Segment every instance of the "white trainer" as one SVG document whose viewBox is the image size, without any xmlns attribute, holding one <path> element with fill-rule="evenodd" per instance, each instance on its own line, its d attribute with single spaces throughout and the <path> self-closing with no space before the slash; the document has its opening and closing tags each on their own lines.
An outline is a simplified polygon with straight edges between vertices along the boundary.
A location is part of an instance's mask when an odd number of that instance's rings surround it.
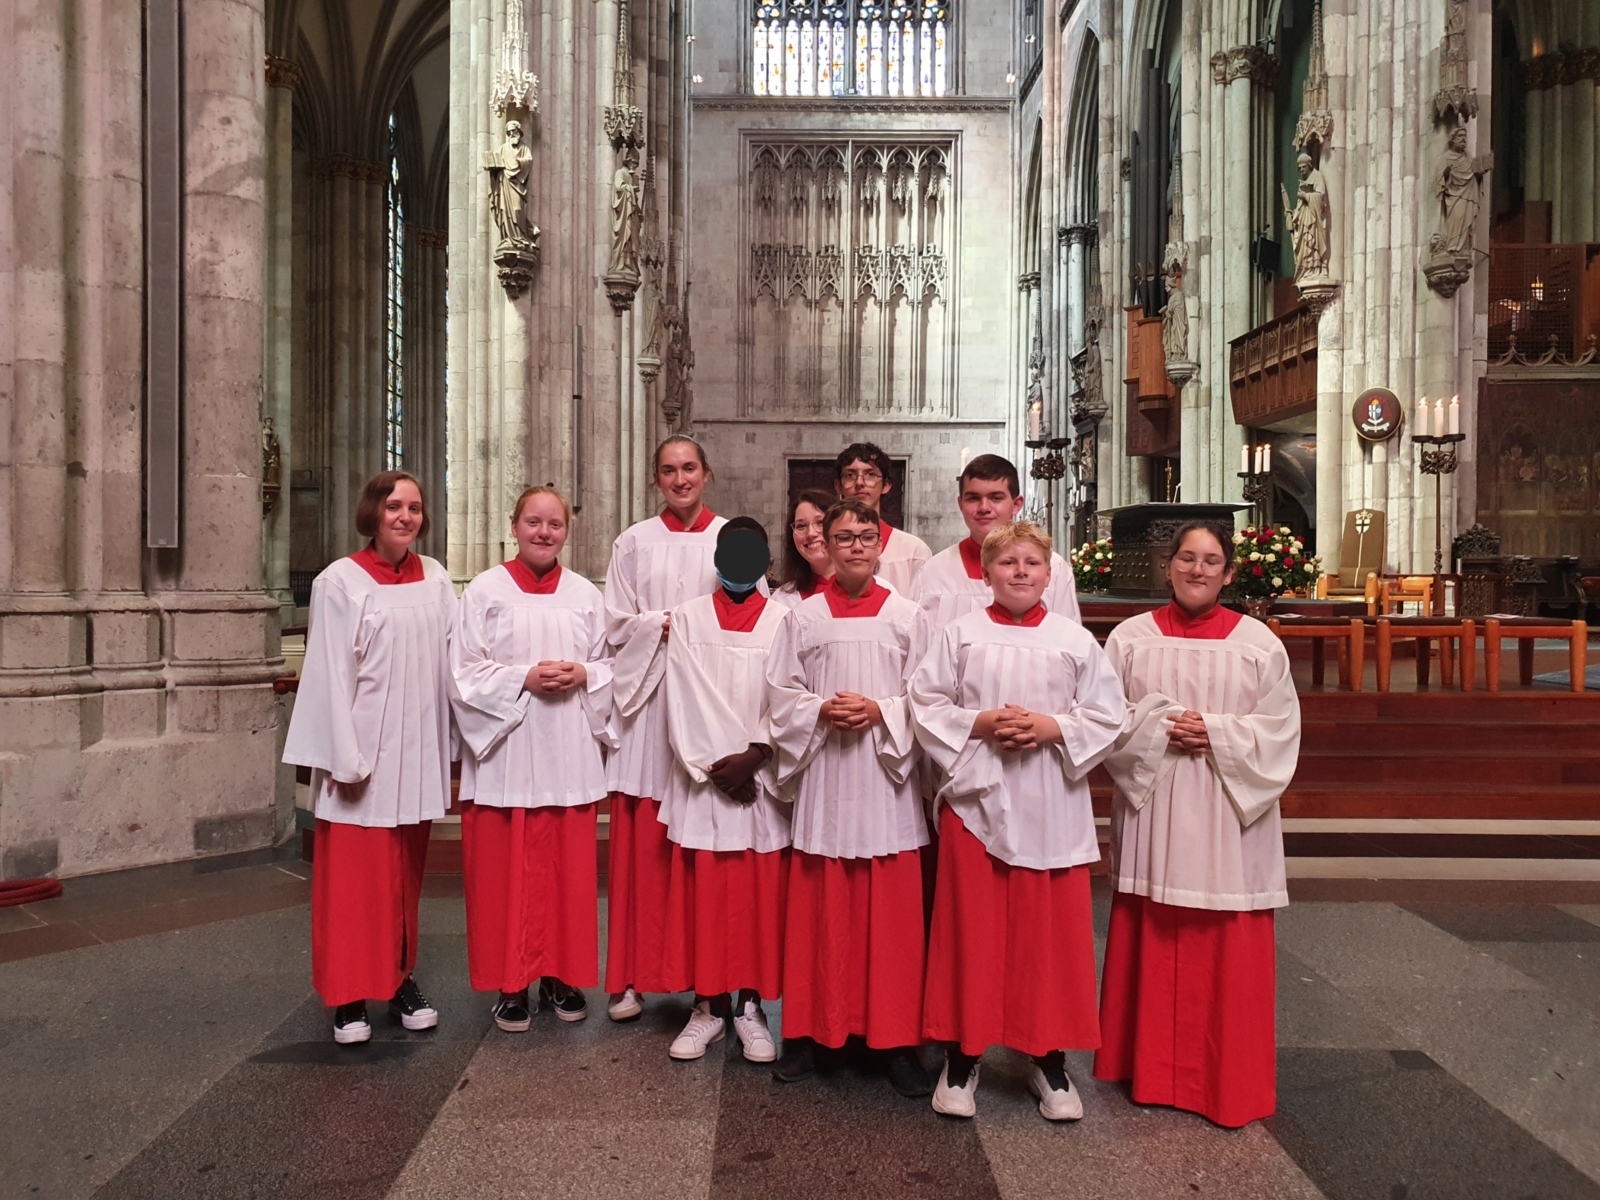
<svg viewBox="0 0 1600 1200">
<path fill-rule="evenodd" d="M 1050 1121 L 1073 1121 L 1081 1119 L 1084 1113 L 1081 1095 L 1063 1069 L 1060 1077 L 1065 1084 L 1064 1088 L 1052 1086 L 1052 1082 L 1037 1064 L 1032 1063 L 1029 1070 L 1028 1083 L 1031 1091 L 1038 1097 L 1040 1114 Z"/>
<path fill-rule="evenodd" d="M 760 1063 L 774 1062 L 778 1053 L 768 1025 L 765 1013 L 758 1002 L 747 1000 L 742 1010 L 734 1019 L 735 1032 L 742 1046 L 744 1058 L 750 1061 Z"/>
<path fill-rule="evenodd" d="M 952 1086 L 949 1080 L 949 1059 L 947 1055 L 932 1097 L 932 1106 L 935 1111 L 947 1115 L 972 1119 L 976 1114 L 975 1096 L 981 1063 L 974 1063 L 964 1084 L 960 1087 Z"/>
<path fill-rule="evenodd" d="M 618 1022 L 630 1021 L 638 1018 L 642 1012 L 642 997 L 630 984 L 620 995 L 612 997 L 608 1005 L 608 1014 L 611 1020 Z"/>
<path fill-rule="evenodd" d="M 704 1056 L 708 1047 L 725 1037 L 725 1024 L 724 1019 L 711 1015 L 709 1002 L 703 1001 L 695 1007 L 687 1024 L 669 1048 L 669 1056 L 675 1060 L 686 1061 L 698 1059 Z"/>
</svg>

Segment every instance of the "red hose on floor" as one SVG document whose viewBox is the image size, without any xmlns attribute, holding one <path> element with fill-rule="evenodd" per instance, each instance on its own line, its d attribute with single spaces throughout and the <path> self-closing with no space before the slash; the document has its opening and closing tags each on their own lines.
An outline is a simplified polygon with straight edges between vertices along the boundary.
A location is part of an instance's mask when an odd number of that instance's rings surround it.
<svg viewBox="0 0 1600 1200">
<path fill-rule="evenodd" d="M 12 906 L 32 903 L 56 897 L 62 894 L 62 885 L 58 880 L 50 879 L 0 881 L 0 907 Z"/>
</svg>

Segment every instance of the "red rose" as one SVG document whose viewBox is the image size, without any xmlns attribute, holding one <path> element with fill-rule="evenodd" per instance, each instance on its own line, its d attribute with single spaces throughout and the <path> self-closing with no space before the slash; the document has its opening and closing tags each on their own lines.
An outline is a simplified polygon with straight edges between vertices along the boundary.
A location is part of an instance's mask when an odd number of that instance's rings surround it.
<svg viewBox="0 0 1600 1200">
<path fill-rule="evenodd" d="M 1283 561 L 1283 567 L 1288 570 L 1294 566 L 1294 559 L 1286 557 Z"/>
<path fill-rule="evenodd" d="M 1265 545 L 1269 544 L 1271 540 L 1270 535 L 1266 534 L 1259 534 L 1256 540 L 1259 545 Z"/>
<path fill-rule="evenodd" d="M 1264 575 L 1264 571 L 1261 565 L 1258 564 L 1253 567 L 1253 575 L 1256 577 L 1260 577 Z"/>
</svg>

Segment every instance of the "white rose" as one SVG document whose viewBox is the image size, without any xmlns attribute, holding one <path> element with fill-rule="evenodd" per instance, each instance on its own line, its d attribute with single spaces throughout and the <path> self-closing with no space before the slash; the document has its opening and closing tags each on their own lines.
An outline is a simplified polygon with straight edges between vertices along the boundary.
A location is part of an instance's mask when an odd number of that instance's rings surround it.
<svg viewBox="0 0 1600 1200">
<path fill-rule="evenodd" d="M 1272 562 L 1276 560 L 1276 556 L 1272 553 L 1268 552 L 1264 557 L 1264 561 L 1268 562 Z"/>
<path fill-rule="evenodd" d="M 1246 539 L 1243 533 L 1236 533 L 1233 540 L 1236 544 L 1241 543 Z"/>
<path fill-rule="evenodd" d="M 1259 561 L 1262 557 L 1260 553 L 1256 551 L 1252 551 L 1249 556 L 1249 561 Z"/>
<path fill-rule="evenodd" d="M 1279 587 L 1283 586 L 1283 578 L 1274 575 L 1271 582 L 1273 587 Z"/>
</svg>

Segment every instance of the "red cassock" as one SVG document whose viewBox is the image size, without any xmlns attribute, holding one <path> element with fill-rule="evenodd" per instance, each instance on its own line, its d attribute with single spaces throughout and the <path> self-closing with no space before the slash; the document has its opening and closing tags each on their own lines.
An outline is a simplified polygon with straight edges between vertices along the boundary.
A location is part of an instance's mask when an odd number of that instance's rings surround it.
<svg viewBox="0 0 1600 1200">
<path fill-rule="evenodd" d="M 609 829 L 607 954 L 605 988 L 614 995 L 630 985 L 645 993 L 672 990 L 666 983 L 662 964 L 667 898 L 670 886 L 672 846 L 659 815 L 659 803 L 651 798 L 612 793 Z"/>
<path fill-rule="evenodd" d="M 370 999 L 389 999 L 414 967 L 417 955 L 419 901 L 431 826 L 430 822 L 392 827 L 370 827 L 318 819 L 315 831 L 312 890 L 312 984 L 327 1006 L 335 1006 Z"/>
<path fill-rule="evenodd" d="M 785 928 L 782 1027 L 783 1037 L 809 1036 L 826 1047 L 841 1047 L 849 1036 L 864 1036 L 869 1047 L 892 1048 L 919 1044 L 922 1039 L 922 990 L 925 957 L 921 849 L 871 858 L 832 858 L 795 851 L 790 864 Z"/>
<path fill-rule="evenodd" d="M 661 969 L 664 991 L 692 991 L 707 997 L 750 988 L 766 999 L 775 999 L 782 993 L 782 946 L 790 851 L 699 851 L 673 844 Z"/>
<path fill-rule="evenodd" d="M 598 982 L 596 804 L 572 807 L 504 808 L 468 803 L 462 807 L 463 860 L 470 979 L 474 990 L 515 992 L 546 975 L 578 988 L 594 987 Z"/>
<path fill-rule="evenodd" d="M 981 1055 L 990 1045 L 1004 1045 L 1034 1057 L 1062 1048 L 1092 1049 L 1100 1046 L 1100 1025 L 1096 1015 L 1095 956 L 1088 866 L 1037 871 L 1009 865 L 992 856 L 948 806 L 942 810 L 939 846 L 938 888 L 934 904 L 924 1004 L 924 1036 L 932 1041 L 957 1042 L 964 1054 Z"/>
</svg>

